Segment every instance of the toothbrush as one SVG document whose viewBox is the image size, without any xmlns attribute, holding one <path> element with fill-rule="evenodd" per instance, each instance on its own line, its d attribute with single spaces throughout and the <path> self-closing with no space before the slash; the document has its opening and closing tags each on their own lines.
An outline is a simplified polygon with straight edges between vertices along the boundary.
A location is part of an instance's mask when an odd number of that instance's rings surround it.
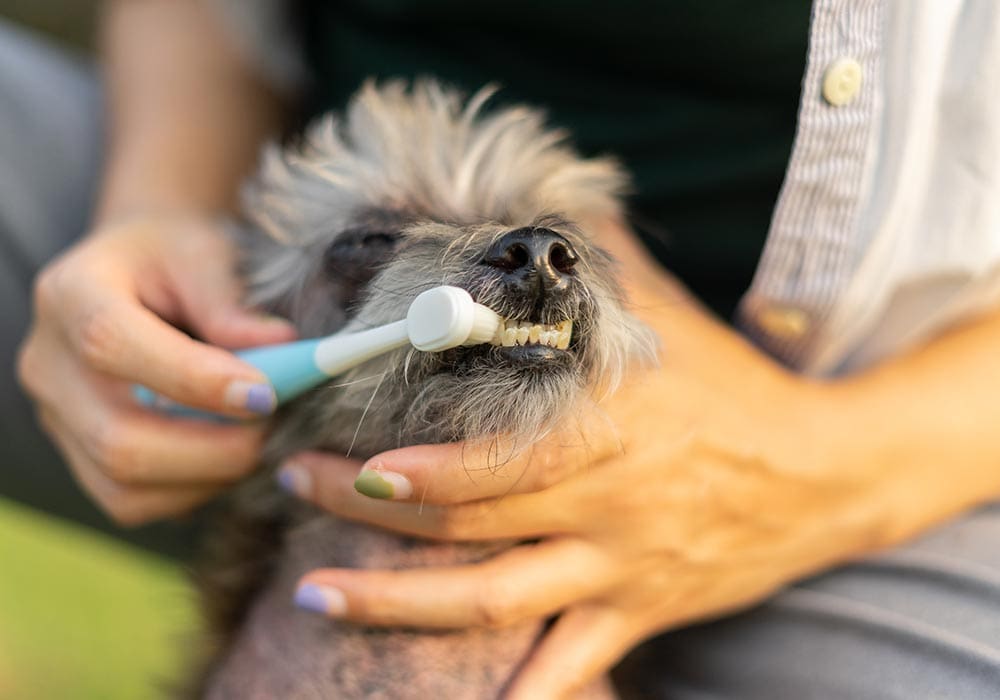
<svg viewBox="0 0 1000 700">
<path fill-rule="evenodd" d="M 425 352 L 439 352 L 463 345 L 469 346 L 490 342 L 494 337 L 503 319 L 490 309 L 475 302 L 466 290 L 450 286 L 440 286 L 423 292 L 409 305 L 406 319 L 355 333 L 337 333 L 330 336 L 244 350 L 236 353 L 239 358 L 260 369 L 274 388 L 278 406 L 329 379 L 377 356 L 408 345 Z M 212 415 L 170 401 L 145 387 L 137 386 L 132 391 L 138 403 L 176 415 L 196 417 L 207 417 Z"/>
</svg>

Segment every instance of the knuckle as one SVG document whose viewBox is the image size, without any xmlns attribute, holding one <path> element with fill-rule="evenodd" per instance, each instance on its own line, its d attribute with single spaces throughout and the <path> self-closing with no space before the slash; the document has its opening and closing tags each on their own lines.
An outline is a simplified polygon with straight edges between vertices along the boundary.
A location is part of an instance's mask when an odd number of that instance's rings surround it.
<svg viewBox="0 0 1000 700">
<path fill-rule="evenodd" d="M 209 342 L 221 338 L 225 338 L 230 326 L 229 319 L 224 313 L 216 311 L 212 311 L 199 321 L 197 330 L 199 331 L 201 336 Z"/>
<path fill-rule="evenodd" d="M 513 594 L 511 587 L 498 582 L 497 577 L 488 577 L 478 589 L 474 605 L 474 615 L 478 625 L 488 628 L 495 629 L 507 627 L 521 620 L 523 615 L 522 607 Z"/>
<path fill-rule="evenodd" d="M 134 482 L 137 476 L 136 461 L 133 447 L 130 440 L 127 428 L 118 421 L 105 421 L 90 433 L 87 437 L 89 452 L 101 471 L 115 482 L 121 484 L 129 484 Z"/>
<path fill-rule="evenodd" d="M 589 462 L 590 455 L 586 448 L 573 446 L 568 448 L 552 449 L 543 449 L 532 455 L 529 468 L 532 470 L 531 481 L 536 490 L 544 490 L 554 487 L 580 471 L 582 465 Z"/>
<path fill-rule="evenodd" d="M 468 539 L 475 534 L 477 525 L 483 514 L 483 506 L 478 503 L 444 506 L 438 510 L 436 528 L 442 538 L 449 540 L 457 540 Z"/>
<path fill-rule="evenodd" d="M 92 472 L 87 465 L 78 460 L 71 460 L 71 465 L 84 488 L 108 518 L 121 527 L 132 527 L 151 521 L 147 506 L 132 488 L 112 481 L 99 472 Z"/>
<path fill-rule="evenodd" d="M 35 277 L 32 289 L 34 308 L 39 311 L 59 308 L 62 291 L 65 286 L 65 268 L 60 260 L 43 268 Z"/>
<path fill-rule="evenodd" d="M 89 365 L 99 370 L 108 370 L 113 368 L 120 353 L 122 338 L 117 316 L 110 307 L 105 305 L 91 310 L 82 318 L 79 324 L 77 341 L 80 354 Z"/>
<path fill-rule="evenodd" d="M 117 525 L 125 528 L 136 527 L 148 523 L 153 519 L 148 510 L 138 499 L 132 496 L 126 491 L 120 491 L 116 497 L 108 499 L 101 503 L 102 508 L 108 517 Z"/>
<path fill-rule="evenodd" d="M 564 479 L 566 470 L 557 463 L 547 462 L 542 465 L 533 465 L 535 472 L 531 481 L 537 490 L 545 490 L 550 488 Z"/>
<path fill-rule="evenodd" d="M 42 394 L 41 382 L 45 374 L 41 369 L 37 356 L 36 341 L 32 336 L 19 348 L 16 360 L 16 376 L 19 384 L 28 395 L 37 398 Z"/>
</svg>

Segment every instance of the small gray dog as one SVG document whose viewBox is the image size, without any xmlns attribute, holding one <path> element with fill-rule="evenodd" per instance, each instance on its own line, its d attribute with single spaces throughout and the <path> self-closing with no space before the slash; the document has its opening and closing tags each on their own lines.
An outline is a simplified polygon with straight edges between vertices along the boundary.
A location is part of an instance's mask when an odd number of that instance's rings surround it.
<svg viewBox="0 0 1000 700">
<path fill-rule="evenodd" d="M 443 284 L 459 286 L 506 319 L 507 341 L 434 353 L 401 350 L 370 361 L 284 407 L 275 418 L 260 474 L 239 487 L 217 532 L 203 577 L 206 613 L 213 637 L 213 654 L 195 694 L 215 699 L 370 698 L 498 698 L 545 628 L 542 622 L 495 630 L 440 631 L 372 628 L 335 622 L 293 607 L 295 581 L 311 569 L 328 566 L 395 568 L 477 561 L 513 544 L 450 544 L 417 540 L 338 520 L 279 491 L 273 481 L 273 465 L 296 451 L 318 447 L 363 458 L 404 444 L 491 439 L 511 450 L 523 449 L 614 385 L 632 360 L 652 353 L 651 333 L 624 311 L 612 259 L 589 240 L 587 225 L 621 216 L 619 197 L 627 179 L 611 160 L 583 160 L 564 144 L 564 134 L 544 128 L 541 114 L 528 108 L 481 109 L 492 92 L 484 89 L 467 103 L 456 93 L 427 80 L 410 88 L 400 83 L 364 87 L 351 102 L 343 121 L 330 116 L 311 128 L 296 148 L 266 150 L 259 175 L 246 189 L 247 224 L 240 235 L 251 302 L 293 320 L 303 338 L 400 320 L 418 292 Z M 552 327 L 567 328 L 573 323 L 569 344 L 543 332 Z M 597 686 L 587 697 L 604 696 Z"/>
</svg>

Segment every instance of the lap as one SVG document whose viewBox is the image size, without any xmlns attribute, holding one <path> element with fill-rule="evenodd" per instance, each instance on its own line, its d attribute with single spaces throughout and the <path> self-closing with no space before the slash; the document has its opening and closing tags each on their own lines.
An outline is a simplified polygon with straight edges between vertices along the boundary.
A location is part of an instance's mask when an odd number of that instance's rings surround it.
<svg viewBox="0 0 1000 700">
<path fill-rule="evenodd" d="M 640 648 L 618 670 L 633 688 L 625 697 L 686 699 L 733 698 L 741 700 L 785 698 L 863 700 L 867 698 L 996 698 L 1000 683 L 1000 503 L 977 510 L 904 547 L 798 584 L 756 609 L 728 619 L 663 635 Z"/>
<path fill-rule="evenodd" d="M 0 151 L 5 155 L 0 161 L 0 226 L 6 259 L 13 259 L 30 273 L 83 232 L 89 217 L 103 151 L 102 94 L 96 73 L 91 66 L 8 24 L 0 22 Z"/>
</svg>

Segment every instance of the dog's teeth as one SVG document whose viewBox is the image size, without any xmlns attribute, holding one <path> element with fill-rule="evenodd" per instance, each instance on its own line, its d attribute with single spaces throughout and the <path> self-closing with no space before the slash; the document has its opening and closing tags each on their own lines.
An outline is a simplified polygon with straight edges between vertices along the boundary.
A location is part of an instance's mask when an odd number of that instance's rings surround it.
<svg viewBox="0 0 1000 700">
<path fill-rule="evenodd" d="M 571 340 L 573 324 L 572 320 L 566 320 L 557 325 L 558 332 L 557 349 L 567 349 Z"/>
<path fill-rule="evenodd" d="M 530 344 L 538 344 L 560 349 L 567 349 L 571 340 L 572 328 L 572 320 L 565 320 L 555 324 L 534 324 L 524 321 L 505 319 L 499 324 L 491 343 L 495 345 L 506 347 L 523 346 Z"/>
</svg>

